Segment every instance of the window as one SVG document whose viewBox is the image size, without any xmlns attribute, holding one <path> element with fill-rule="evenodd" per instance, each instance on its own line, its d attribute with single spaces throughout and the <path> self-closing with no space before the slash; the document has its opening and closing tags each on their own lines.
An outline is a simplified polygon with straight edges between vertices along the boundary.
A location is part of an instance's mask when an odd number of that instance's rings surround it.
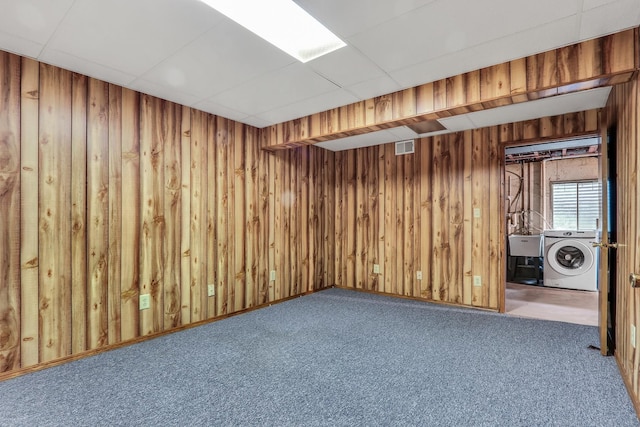
<svg viewBox="0 0 640 427">
<path fill-rule="evenodd" d="M 592 230 L 599 227 L 598 221 L 600 213 L 601 197 L 601 184 L 597 181 L 583 181 L 579 182 L 562 182 L 552 183 L 552 208 L 553 228 L 558 229 L 583 230 Z"/>
</svg>

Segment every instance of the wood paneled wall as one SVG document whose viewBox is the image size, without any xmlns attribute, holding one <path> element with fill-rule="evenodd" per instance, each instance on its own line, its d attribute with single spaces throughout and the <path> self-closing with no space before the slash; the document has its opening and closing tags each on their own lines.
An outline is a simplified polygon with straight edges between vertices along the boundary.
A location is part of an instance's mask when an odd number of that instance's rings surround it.
<svg viewBox="0 0 640 427">
<path fill-rule="evenodd" d="M 333 177 L 324 178 L 335 162 L 333 153 L 310 146 L 274 155 L 260 149 L 265 142 L 258 129 L 8 53 L 0 52 L 0 377 L 61 358 L 103 348 L 332 285 L 334 269 L 324 262 L 331 256 L 335 236 L 330 219 L 333 211 Z M 140 294 L 151 294 L 151 309 L 138 310 Z M 207 296 L 208 284 L 215 284 L 215 297 Z M 269 281 L 270 270 L 276 270 L 276 281 Z"/>
<path fill-rule="evenodd" d="M 430 120 L 563 94 L 628 81 L 638 67 L 638 29 L 625 31 L 481 69 L 336 108 L 268 127 L 268 148 L 274 150 L 309 144 Z"/>
<path fill-rule="evenodd" d="M 617 168 L 616 172 L 618 186 L 617 199 L 617 239 L 619 246 L 617 251 L 616 314 L 616 358 L 637 410 L 640 411 L 640 351 L 631 345 L 631 326 L 640 327 L 640 289 L 632 289 L 629 283 L 629 273 L 640 274 L 640 198 L 638 194 L 640 187 L 640 176 L 638 172 L 640 167 L 640 81 L 637 77 L 634 81 L 620 86 L 614 87 L 607 106 L 607 125 L 617 128 Z"/>
<path fill-rule="evenodd" d="M 504 184 L 504 147 L 508 145 L 596 133 L 598 129 L 598 111 L 592 110 L 421 139 L 416 142 L 416 153 L 395 157 L 394 144 L 337 152 L 335 156 L 335 279 L 338 286 L 380 292 L 429 300 L 501 310 L 504 305 L 503 287 L 505 263 Z M 475 285 L 473 276 L 480 276 L 480 286 Z M 380 269 L 380 274 L 373 273 L 376 263 Z M 422 271 L 422 280 L 417 279 L 417 271 Z"/>
</svg>

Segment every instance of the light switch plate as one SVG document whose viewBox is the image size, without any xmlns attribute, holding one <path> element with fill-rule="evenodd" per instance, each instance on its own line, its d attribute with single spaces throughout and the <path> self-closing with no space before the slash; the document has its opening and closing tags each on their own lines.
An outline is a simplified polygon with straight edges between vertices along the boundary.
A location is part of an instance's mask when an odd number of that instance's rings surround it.
<svg viewBox="0 0 640 427">
<path fill-rule="evenodd" d="M 416 272 L 417 280 L 422 280 L 423 276 L 422 275 L 422 271 L 418 271 Z"/>
<path fill-rule="evenodd" d="M 482 281 L 481 276 L 474 275 L 473 278 L 473 285 L 476 287 L 481 287 L 482 285 Z"/>
<path fill-rule="evenodd" d="M 209 284 L 208 287 L 208 296 L 210 297 L 215 296 L 215 285 L 213 284 Z"/>
<path fill-rule="evenodd" d="M 374 264 L 373 267 L 373 273 L 375 274 L 379 274 L 380 272 L 380 268 L 379 264 Z"/>
</svg>

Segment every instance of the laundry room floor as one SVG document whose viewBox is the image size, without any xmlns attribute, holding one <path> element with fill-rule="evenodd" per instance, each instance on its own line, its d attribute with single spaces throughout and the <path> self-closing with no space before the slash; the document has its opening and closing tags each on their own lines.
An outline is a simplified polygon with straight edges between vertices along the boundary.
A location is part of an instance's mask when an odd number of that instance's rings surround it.
<svg viewBox="0 0 640 427">
<path fill-rule="evenodd" d="M 515 316 L 565 322 L 585 325 L 598 326 L 598 305 L 599 293 L 583 291 L 553 288 L 512 283 L 507 282 L 505 298 L 506 304 L 506 313 Z"/>
</svg>

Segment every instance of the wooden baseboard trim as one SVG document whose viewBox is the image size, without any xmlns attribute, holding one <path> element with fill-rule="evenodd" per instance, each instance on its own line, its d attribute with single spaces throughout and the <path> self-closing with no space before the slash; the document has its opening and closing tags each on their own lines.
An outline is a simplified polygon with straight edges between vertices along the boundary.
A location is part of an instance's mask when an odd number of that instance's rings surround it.
<svg viewBox="0 0 640 427">
<path fill-rule="evenodd" d="M 620 359 L 618 352 L 615 352 L 614 355 L 619 371 L 624 383 L 635 410 L 637 418 L 640 420 L 640 402 L 634 392 L 630 378 Z"/>
<path fill-rule="evenodd" d="M 172 329 L 139 337 L 129 340 L 67 356 L 45 362 L 39 363 L 35 365 L 6 372 L 0 374 L 0 381 L 4 381 L 13 378 L 42 370 L 74 361 L 93 356 L 109 351 L 132 345 L 149 340 L 201 326 L 267 307 L 297 298 L 323 291 L 330 288 L 330 287 L 309 291 L 299 294 L 251 307 L 235 312 L 177 327 Z"/>
</svg>

